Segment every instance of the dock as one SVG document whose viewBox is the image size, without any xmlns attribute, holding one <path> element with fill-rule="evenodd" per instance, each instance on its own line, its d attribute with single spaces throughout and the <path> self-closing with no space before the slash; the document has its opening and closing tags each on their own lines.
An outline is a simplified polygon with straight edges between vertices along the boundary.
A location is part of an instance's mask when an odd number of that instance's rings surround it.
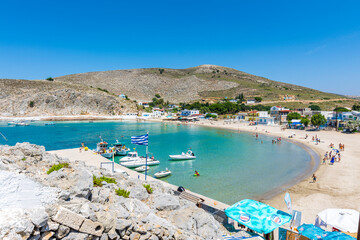
<svg viewBox="0 0 360 240">
<path fill-rule="evenodd" d="M 80 153 L 79 148 L 73 149 L 65 149 L 61 150 L 49 151 L 48 152 L 59 156 L 64 158 L 68 158 L 70 162 L 81 161 L 85 162 L 86 165 L 90 166 L 94 166 L 100 168 L 102 164 L 103 166 L 107 166 L 106 169 L 111 169 L 113 161 L 109 159 L 105 158 L 98 154 L 90 150 L 86 151 L 82 150 Z M 207 197 L 197 193 L 192 192 L 185 187 L 186 192 L 195 196 L 203 200 L 201 207 L 205 210 L 214 215 L 216 219 L 216 215 L 222 219 L 221 215 L 223 212 L 229 205 Z M 114 170 L 117 172 L 126 172 L 130 178 L 136 179 L 140 179 L 145 180 L 145 175 L 120 165 L 121 164 L 114 163 Z M 159 181 L 166 186 L 169 187 L 175 191 L 177 191 L 178 186 L 173 185 L 150 176 L 146 176 L 148 181 Z"/>
</svg>

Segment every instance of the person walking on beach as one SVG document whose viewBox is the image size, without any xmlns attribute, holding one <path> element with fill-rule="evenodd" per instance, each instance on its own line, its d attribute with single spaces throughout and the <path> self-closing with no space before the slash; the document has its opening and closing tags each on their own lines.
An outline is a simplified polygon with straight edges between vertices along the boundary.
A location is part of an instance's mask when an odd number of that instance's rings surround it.
<svg viewBox="0 0 360 240">
<path fill-rule="evenodd" d="M 313 181 L 313 183 L 315 183 L 317 179 L 316 175 L 314 174 L 312 175 Z"/>
</svg>

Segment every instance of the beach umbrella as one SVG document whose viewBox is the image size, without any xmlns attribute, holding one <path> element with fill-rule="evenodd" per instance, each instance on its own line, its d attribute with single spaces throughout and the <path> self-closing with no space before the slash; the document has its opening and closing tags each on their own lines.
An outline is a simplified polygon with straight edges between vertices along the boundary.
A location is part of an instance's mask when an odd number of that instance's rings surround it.
<svg viewBox="0 0 360 240">
<path fill-rule="evenodd" d="M 266 234 L 271 232 L 284 224 L 290 222 L 292 216 L 289 214 L 257 201 L 248 199 L 245 199 L 229 207 L 225 211 L 226 215 L 230 218 L 251 229 L 257 232 Z"/>
<path fill-rule="evenodd" d="M 329 225 L 344 232 L 355 233 L 356 233 L 358 229 L 359 219 L 359 212 L 355 210 L 349 209 L 326 209 L 318 214 L 317 216 L 316 223 L 314 223 L 318 226 L 325 225 Z"/>
<path fill-rule="evenodd" d="M 298 226 L 298 230 L 301 235 L 306 237 L 312 240 L 355 240 L 354 238 L 346 234 L 339 232 L 328 232 L 312 224 L 304 224 L 299 227 Z"/>
</svg>

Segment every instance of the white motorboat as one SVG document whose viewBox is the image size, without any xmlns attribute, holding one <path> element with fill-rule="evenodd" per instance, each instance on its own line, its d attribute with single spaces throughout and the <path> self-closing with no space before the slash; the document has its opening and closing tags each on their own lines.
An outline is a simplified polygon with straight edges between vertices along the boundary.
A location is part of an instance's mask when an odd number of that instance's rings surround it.
<svg viewBox="0 0 360 240">
<path fill-rule="evenodd" d="M 156 165 L 160 164 L 160 161 L 151 159 L 148 159 L 146 164 L 146 160 L 142 160 L 132 161 L 122 162 L 121 165 L 129 168 L 134 168 L 147 165 L 150 166 Z"/>
<path fill-rule="evenodd" d="M 120 162 L 138 161 L 145 159 L 144 157 L 140 157 L 137 152 L 128 152 L 127 156 L 120 159 Z"/>
<path fill-rule="evenodd" d="M 138 172 L 145 172 L 143 171 L 148 170 L 151 168 L 149 166 L 145 167 L 146 166 L 141 166 L 134 169 L 134 170 Z"/>
<path fill-rule="evenodd" d="M 196 157 L 194 153 L 190 150 L 188 150 L 185 154 L 184 152 L 180 155 L 169 155 L 170 159 L 173 160 L 191 160 L 196 159 Z"/>
<path fill-rule="evenodd" d="M 155 177 L 157 178 L 161 178 L 171 175 L 172 172 L 170 170 L 166 169 L 166 171 L 160 171 L 154 174 Z"/>
<path fill-rule="evenodd" d="M 55 123 L 53 122 L 49 122 L 45 123 L 45 125 L 55 125 Z"/>
</svg>

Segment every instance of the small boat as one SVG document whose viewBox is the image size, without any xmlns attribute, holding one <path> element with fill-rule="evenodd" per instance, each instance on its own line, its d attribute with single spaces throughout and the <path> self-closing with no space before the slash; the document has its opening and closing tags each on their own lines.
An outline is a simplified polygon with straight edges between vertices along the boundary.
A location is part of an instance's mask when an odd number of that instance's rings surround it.
<svg viewBox="0 0 360 240">
<path fill-rule="evenodd" d="M 138 161 L 145 159 L 144 157 L 139 156 L 137 152 L 135 151 L 133 152 L 128 152 L 127 156 L 120 159 L 120 162 Z"/>
<path fill-rule="evenodd" d="M 138 172 L 145 172 L 143 171 L 148 170 L 151 168 L 148 166 L 149 167 L 141 166 L 134 169 L 134 170 Z"/>
<path fill-rule="evenodd" d="M 130 149 L 125 146 L 125 144 L 120 143 L 117 139 L 116 141 L 113 145 L 115 149 L 116 153 L 114 154 L 117 156 L 126 156 L 127 154 L 130 150 Z"/>
<path fill-rule="evenodd" d="M 7 123 L 9 124 L 7 125 L 16 125 L 16 122 L 12 121 Z"/>
<path fill-rule="evenodd" d="M 140 160 L 134 161 L 122 162 L 121 165 L 129 168 L 134 168 L 147 165 L 150 166 L 156 165 L 160 164 L 160 161 L 151 159 L 148 159 L 146 164 L 146 160 Z"/>
<path fill-rule="evenodd" d="M 194 153 L 190 150 L 188 150 L 185 154 L 184 152 L 180 155 L 169 155 L 170 159 L 173 160 L 191 160 L 196 159 L 196 157 Z"/>
<path fill-rule="evenodd" d="M 160 171 L 154 174 L 155 177 L 157 178 L 161 178 L 171 175 L 172 172 L 170 170 L 166 169 L 166 171 Z"/>
<path fill-rule="evenodd" d="M 25 122 L 16 122 L 15 125 L 18 126 L 29 126 L 29 124 Z"/>
<path fill-rule="evenodd" d="M 45 125 L 55 125 L 55 123 L 53 122 L 49 122 L 45 123 Z"/>
<path fill-rule="evenodd" d="M 108 148 L 108 143 L 104 141 L 99 142 L 101 143 L 97 143 L 97 147 L 95 151 L 97 153 L 106 158 L 112 158 L 114 153 L 115 152 L 109 149 Z"/>
</svg>

